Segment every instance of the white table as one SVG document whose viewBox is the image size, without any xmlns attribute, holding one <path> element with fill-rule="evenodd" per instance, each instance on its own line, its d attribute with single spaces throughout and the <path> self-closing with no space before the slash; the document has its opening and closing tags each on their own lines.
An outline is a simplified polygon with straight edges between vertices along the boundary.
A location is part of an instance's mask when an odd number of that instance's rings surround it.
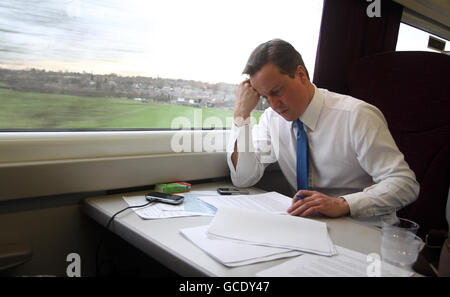
<svg viewBox="0 0 450 297">
<path fill-rule="evenodd" d="M 258 272 L 289 260 L 290 258 L 231 268 L 226 267 L 213 259 L 204 252 L 181 235 L 178 231 L 183 228 L 208 225 L 212 218 L 204 216 L 187 217 L 153 220 L 144 220 L 137 216 L 131 208 L 118 215 L 110 226 L 110 230 L 178 274 L 184 276 L 248 277 L 253 277 Z M 378 229 L 357 223 L 349 218 L 341 218 L 333 219 L 320 217 L 315 219 L 327 223 L 329 234 L 334 244 L 366 254 L 375 253 L 380 254 L 381 233 Z M 122 198 L 123 194 L 118 194 L 85 199 L 84 212 L 104 227 L 113 214 L 128 206 Z M 215 190 L 219 187 L 231 187 L 229 183 L 214 182 L 203 184 L 193 185 L 191 190 Z M 254 194 L 262 193 L 265 191 L 255 188 L 251 188 L 249 193 Z M 127 196 L 145 194 L 145 192 L 126 193 Z"/>
</svg>

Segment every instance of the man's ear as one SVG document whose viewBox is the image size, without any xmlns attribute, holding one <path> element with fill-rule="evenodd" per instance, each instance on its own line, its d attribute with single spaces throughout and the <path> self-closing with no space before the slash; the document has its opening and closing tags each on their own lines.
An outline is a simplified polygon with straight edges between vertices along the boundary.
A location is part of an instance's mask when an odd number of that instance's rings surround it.
<svg viewBox="0 0 450 297">
<path fill-rule="evenodd" d="M 309 80 L 306 71 L 305 67 L 301 65 L 298 65 L 296 71 L 296 77 L 297 75 L 300 79 L 304 80 L 303 79 Z"/>
</svg>

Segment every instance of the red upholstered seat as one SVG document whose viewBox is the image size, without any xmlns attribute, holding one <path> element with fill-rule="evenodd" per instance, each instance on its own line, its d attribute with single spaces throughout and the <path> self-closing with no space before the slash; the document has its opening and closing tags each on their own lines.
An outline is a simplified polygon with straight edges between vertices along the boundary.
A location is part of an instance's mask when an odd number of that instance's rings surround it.
<svg viewBox="0 0 450 297">
<path fill-rule="evenodd" d="M 449 189 L 450 171 L 450 153 L 449 149 L 450 135 L 450 56 L 443 53 L 417 52 L 388 52 L 365 57 L 361 59 L 350 68 L 348 84 L 350 95 L 375 105 L 383 112 L 395 141 L 410 167 L 414 172 L 421 187 L 418 199 L 410 205 L 398 211 L 398 215 L 418 222 L 421 227 L 418 233 L 422 238 L 431 229 L 448 229 L 445 214 L 446 203 Z"/>
</svg>

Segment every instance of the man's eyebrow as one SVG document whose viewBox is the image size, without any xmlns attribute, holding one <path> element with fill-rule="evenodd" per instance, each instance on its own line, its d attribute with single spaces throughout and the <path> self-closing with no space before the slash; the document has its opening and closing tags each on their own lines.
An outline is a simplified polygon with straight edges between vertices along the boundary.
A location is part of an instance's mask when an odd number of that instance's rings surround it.
<svg viewBox="0 0 450 297">
<path fill-rule="evenodd" d="M 273 94 L 278 91 L 280 91 L 278 90 L 282 87 L 279 85 L 277 85 L 273 87 L 269 92 L 269 94 Z"/>
<path fill-rule="evenodd" d="M 273 95 L 274 92 L 279 91 L 277 90 L 281 88 L 281 85 L 275 85 L 275 86 L 271 88 L 269 92 L 266 94 Z M 268 97 L 261 92 L 258 92 L 260 95 L 261 96 L 265 98 Z"/>
</svg>

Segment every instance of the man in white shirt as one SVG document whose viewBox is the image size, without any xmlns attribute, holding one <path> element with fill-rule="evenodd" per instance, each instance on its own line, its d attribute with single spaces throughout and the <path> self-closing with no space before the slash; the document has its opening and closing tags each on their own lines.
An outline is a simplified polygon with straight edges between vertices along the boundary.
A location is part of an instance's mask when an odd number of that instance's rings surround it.
<svg viewBox="0 0 450 297">
<path fill-rule="evenodd" d="M 388 129 L 385 118 L 376 107 L 357 99 L 318 88 L 310 82 L 308 73 L 299 53 L 287 42 L 277 39 L 259 45 L 252 53 L 243 72 L 251 77 L 238 86 L 234 111 L 234 125 L 231 132 L 231 146 L 227 158 L 233 184 L 238 187 L 249 187 L 258 182 L 268 164 L 278 161 L 281 170 L 292 187 L 298 190 L 288 211 L 291 215 L 306 216 L 319 213 L 331 217 L 350 215 L 354 217 L 376 217 L 389 215 L 394 218 L 397 210 L 416 200 L 419 192 L 419 186 L 403 155 L 398 149 Z M 301 188 L 297 179 L 297 140 L 298 124 L 293 123 L 298 119 L 302 124 L 307 136 L 307 169 L 307 184 Z M 260 118 L 258 126 L 250 127 L 250 112 L 254 109 L 261 97 L 267 100 L 270 106 Z"/>
</svg>

